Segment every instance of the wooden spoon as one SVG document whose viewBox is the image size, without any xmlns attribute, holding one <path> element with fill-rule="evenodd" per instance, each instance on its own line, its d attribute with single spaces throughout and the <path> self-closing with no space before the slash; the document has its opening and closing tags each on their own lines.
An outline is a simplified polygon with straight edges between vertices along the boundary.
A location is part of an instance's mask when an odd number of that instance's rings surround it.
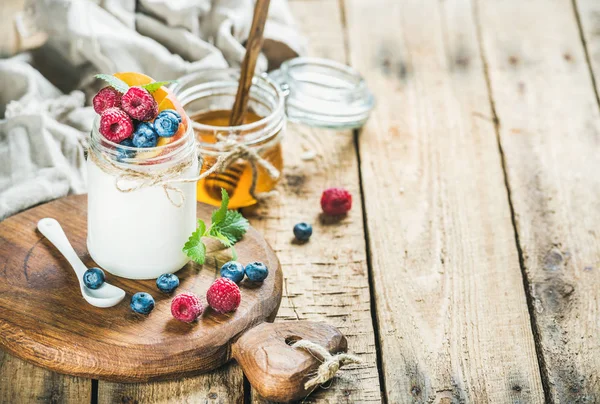
<svg viewBox="0 0 600 404">
<path fill-rule="evenodd" d="M 256 0 L 252 24 L 246 46 L 246 53 L 242 64 L 239 84 L 229 123 L 230 126 L 237 126 L 243 124 L 244 118 L 247 111 L 247 107 L 249 98 L 249 91 L 251 86 L 257 60 L 263 45 L 263 34 L 269 8 L 270 0 Z"/>
</svg>

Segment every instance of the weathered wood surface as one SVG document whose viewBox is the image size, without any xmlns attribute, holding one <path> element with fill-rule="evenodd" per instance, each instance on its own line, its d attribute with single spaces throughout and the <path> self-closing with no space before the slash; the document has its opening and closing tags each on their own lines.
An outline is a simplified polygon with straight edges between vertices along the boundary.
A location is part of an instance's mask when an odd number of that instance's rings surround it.
<svg viewBox="0 0 600 404">
<path fill-rule="evenodd" d="M 377 99 L 377 107 L 361 134 L 359 146 L 377 314 L 385 388 L 389 403 L 413 402 L 542 403 L 544 399 L 501 163 L 470 1 L 462 0 L 435 1 L 345 0 L 352 65 L 364 74 Z"/>
<path fill-rule="evenodd" d="M 600 252 L 598 236 L 600 188 L 598 151 L 599 107 L 593 84 L 600 85 L 600 4 L 594 0 L 517 1 L 465 0 L 425 1 L 293 0 L 290 7 L 310 41 L 310 54 L 350 62 L 364 73 L 379 105 L 359 138 L 360 167 L 353 135 L 291 125 L 285 142 L 286 172 L 277 199 L 247 214 L 275 248 L 284 268 L 284 296 L 277 321 L 323 320 L 340 328 L 348 338 L 349 350 L 359 353 L 366 362 L 340 374 L 327 390 L 317 390 L 306 402 L 375 402 L 381 399 L 374 344 L 379 345 L 387 403 L 414 402 L 554 402 L 567 403 L 600 401 L 600 298 Z M 240 367 L 234 363 L 208 375 L 165 383 L 131 384 L 99 383 L 98 403 L 127 402 L 264 402 L 245 386 Z M 0 402 L 89 402 L 92 382 L 53 374 L 0 352 Z M 318 205 L 309 204 L 325 186 L 344 185 L 356 196 L 352 215 L 336 225 L 318 220 Z M 359 170 L 364 191 L 378 340 L 374 341 L 369 296 L 367 259 L 360 201 Z M 300 220 L 311 220 L 316 227 L 312 241 L 304 245 L 291 245 L 291 227 Z M 328 157 L 304 162 L 300 154 L 311 149 Z"/>
<path fill-rule="evenodd" d="M 381 400 L 370 306 L 369 288 L 357 159 L 354 137 L 350 131 L 339 132 L 289 124 L 284 144 L 285 174 L 279 189 L 280 196 L 261 206 L 250 217 L 251 224 L 263 233 L 279 257 L 284 273 L 284 294 L 276 322 L 302 320 L 323 321 L 339 328 L 348 340 L 348 351 L 356 354 L 364 360 L 363 364 L 350 366 L 342 370 L 327 389 L 318 389 L 303 402 L 308 403 L 354 403 L 377 402 Z M 308 36 L 310 55 L 346 62 L 342 16 L 337 0 L 315 1 L 314 0 L 291 1 L 292 11 L 302 30 Z M 321 218 L 319 201 L 322 190 L 334 186 L 346 187 L 354 195 L 354 204 L 348 217 L 339 222 L 330 222 Z M 314 233 L 309 243 L 294 244 L 292 227 L 301 220 L 313 223 Z M 308 151 L 318 152 L 318 156 L 313 160 L 302 160 L 301 155 Z M 263 402 L 260 398 L 252 394 L 253 403 Z"/>
<path fill-rule="evenodd" d="M 572 2 L 535 0 L 525 2 L 516 1 L 480 2 L 478 16 L 494 102 L 499 122 L 499 131 L 522 256 L 531 298 L 540 354 L 540 365 L 550 401 L 558 403 L 600 402 L 600 209 L 600 143 L 600 113 Z M 596 73 L 600 41 L 597 33 L 600 14 L 597 2 L 580 1 L 583 25 Z"/>
<path fill-rule="evenodd" d="M 89 403 L 92 396 L 92 380 L 62 375 L 27 363 L 0 350 L 0 403 L 18 404 L 23 403 L 61 403 L 70 404 Z"/>
<path fill-rule="evenodd" d="M 244 379 L 240 366 L 232 362 L 212 372 L 198 376 L 171 381 L 146 383 L 124 384 L 98 381 L 98 404 L 105 404 L 122 403 L 126 404 L 145 403 L 179 403 L 192 404 L 199 403 L 240 404 L 244 403 Z"/>
</svg>

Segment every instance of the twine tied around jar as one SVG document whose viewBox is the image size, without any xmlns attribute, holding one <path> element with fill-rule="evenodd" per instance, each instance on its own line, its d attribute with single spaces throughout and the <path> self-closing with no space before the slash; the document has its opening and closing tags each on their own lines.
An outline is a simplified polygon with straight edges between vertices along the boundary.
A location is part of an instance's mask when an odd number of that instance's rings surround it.
<svg viewBox="0 0 600 404">
<path fill-rule="evenodd" d="M 88 152 L 88 157 L 101 169 L 107 173 L 115 175 L 115 186 L 118 191 L 128 193 L 147 187 L 162 186 L 169 201 L 176 207 L 181 207 L 185 201 L 185 196 L 182 190 L 172 185 L 178 183 L 187 183 L 199 181 L 213 174 L 225 171 L 229 165 L 239 159 L 248 160 L 252 170 L 252 180 L 249 193 L 255 200 L 259 200 L 260 196 L 256 194 L 256 188 L 258 172 L 258 165 L 264 168 L 268 176 L 275 181 L 280 177 L 280 171 L 268 161 L 259 155 L 270 146 L 270 142 L 255 150 L 240 142 L 233 136 L 217 135 L 217 139 L 223 143 L 225 153 L 218 155 L 213 165 L 205 171 L 196 176 L 187 178 L 180 178 L 183 173 L 192 165 L 192 161 L 185 161 L 158 172 L 152 172 L 142 171 L 116 164 L 110 157 L 102 153 L 102 160 L 93 152 Z M 200 169 L 203 165 L 202 153 L 198 153 Z M 170 192 L 176 193 L 179 197 L 179 202 L 173 199 Z M 122 181 L 136 181 L 134 185 L 124 185 Z"/>
</svg>

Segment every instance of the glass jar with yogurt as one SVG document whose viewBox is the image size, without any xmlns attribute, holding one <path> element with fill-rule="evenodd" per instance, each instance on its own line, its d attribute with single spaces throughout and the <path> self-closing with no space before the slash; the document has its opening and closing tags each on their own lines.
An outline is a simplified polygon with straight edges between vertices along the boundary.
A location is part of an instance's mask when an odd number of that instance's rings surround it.
<svg viewBox="0 0 600 404">
<path fill-rule="evenodd" d="M 169 144 L 151 148 L 140 149 L 120 145 L 108 140 L 99 133 L 97 119 L 90 138 L 87 167 L 89 191 L 88 198 L 88 250 L 93 260 L 101 267 L 115 275 L 131 279 L 154 279 L 164 273 L 173 273 L 182 268 L 190 259 L 181 251 L 183 246 L 196 227 L 196 182 L 177 182 L 178 180 L 197 176 L 199 169 L 195 136 L 190 124 L 185 135 Z"/>
</svg>

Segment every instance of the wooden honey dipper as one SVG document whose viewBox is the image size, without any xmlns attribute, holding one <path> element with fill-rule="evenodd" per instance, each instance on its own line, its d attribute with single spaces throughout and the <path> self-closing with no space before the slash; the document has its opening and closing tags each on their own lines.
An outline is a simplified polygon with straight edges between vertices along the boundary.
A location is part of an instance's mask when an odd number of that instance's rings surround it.
<svg viewBox="0 0 600 404">
<path fill-rule="evenodd" d="M 257 61 L 263 44 L 263 34 L 270 4 L 270 0 L 257 0 L 255 5 L 252 23 L 248 39 L 246 45 L 246 52 L 241 67 L 240 79 L 235 100 L 230 117 L 229 126 L 238 126 L 243 124 L 247 111 L 250 91 Z M 216 173 L 208 177 L 205 183 L 206 189 L 208 193 L 220 199 L 220 188 L 225 188 L 231 197 L 244 171 L 244 164 L 233 164 L 221 173 Z"/>
</svg>

